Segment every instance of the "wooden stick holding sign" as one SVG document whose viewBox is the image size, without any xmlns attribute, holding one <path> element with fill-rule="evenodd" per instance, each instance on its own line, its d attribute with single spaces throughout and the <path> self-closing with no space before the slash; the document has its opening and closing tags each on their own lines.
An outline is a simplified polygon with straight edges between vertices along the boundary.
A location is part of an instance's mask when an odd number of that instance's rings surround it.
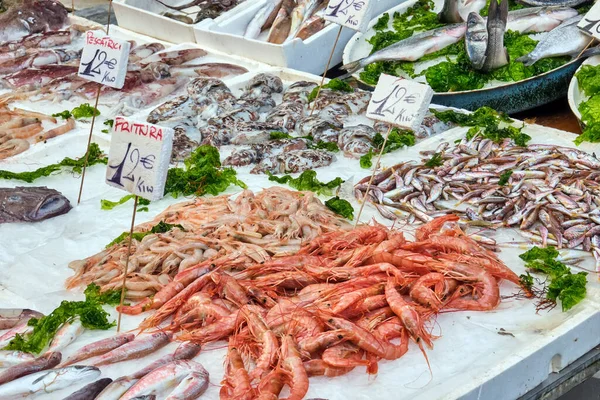
<svg viewBox="0 0 600 400">
<path fill-rule="evenodd" d="M 121 311 L 124 299 L 129 260 L 138 201 L 138 196 L 153 201 L 161 199 L 164 195 L 164 191 L 172 149 L 174 133 L 173 129 L 161 127 L 144 122 L 138 122 L 121 117 L 117 117 L 114 122 L 106 175 L 106 183 L 135 195 L 135 199 L 128 246 L 123 278 L 117 330 L 120 331 Z"/>
<path fill-rule="evenodd" d="M 433 96 L 433 91 L 428 85 L 390 75 L 382 74 L 380 78 L 367 108 L 366 116 L 371 119 L 382 121 L 390 124 L 366 189 L 365 195 L 357 216 L 355 226 L 359 223 L 360 217 L 369 194 L 371 185 L 383 154 L 390 133 L 394 126 L 415 131 L 421 124 L 428 109 Z"/>
<path fill-rule="evenodd" d="M 330 0 L 324 15 L 324 19 L 340 25 L 337 35 L 335 40 L 315 98 L 311 109 L 310 116 L 314 112 L 321 89 L 324 83 L 325 77 L 327 73 L 343 28 L 344 27 L 363 32 L 367 30 L 371 15 L 371 2 L 376 0 Z"/>
<path fill-rule="evenodd" d="M 79 77 L 99 83 L 96 95 L 94 107 L 97 109 L 101 92 L 102 85 L 106 85 L 116 89 L 121 89 L 124 85 L 127 68 L 130 46 L 129 42 L 112 38 L 108 36 L 110 28 L 110 16 L 112 8 L 112 0 L 109 0 L 109 6 L 106 32 L 107 36 L 93 31 L 87 31 L 85 41 L 78 72 Z M 88 140 L 82 174 L 77 204 L 81 202 L 82 193 L 88 161 L 88 155 L 95 123 L 96 115 L 93 114 Z"/>
</svg>

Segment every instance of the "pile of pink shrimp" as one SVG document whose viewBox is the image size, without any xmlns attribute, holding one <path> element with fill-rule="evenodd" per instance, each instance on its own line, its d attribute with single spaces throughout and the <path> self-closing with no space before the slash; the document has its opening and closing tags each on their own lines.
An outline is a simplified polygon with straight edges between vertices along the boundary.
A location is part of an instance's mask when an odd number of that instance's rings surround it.
<svg viewBox="0 0 600 400">
<path fill-rule="evenodd" d="M 0 160 L 8 158 L 28 150 L 31 144 L 45 141 L 68 132 L 75 128 L 75 119 L 69 118 L 66 123 L 47 130 L 43 126 L 43 122 L 46 121 L 53 124 L 57 123 L 56 118 L 40 113 L 20 109 L 16 108 L 12 110 L 5 107 L 0 107 Z"/>
<path fill-rule="evenodd" d="M 331 211 L 311 192 L 300 192 L 275 187 L 256 193 L 246 190 L 233 199 L 230 195 L 199 198 L 171 206 L 151 221 L 135 228 L 135 232 L 146 232 L 161 221 L 174 225 L 181 225 L 184 229 L 174 228 L 167 232 L 147 235 L 140 241 L 134 240 L 127 270 L 126 295 L 129 300 L 139 300 L 152 295 L 167 285 L 180 285 L 179 279 L 185 280 L 186 270 L 202 262 L 208 262 L 230 268 L 241 268 L 287 255 L 296 254 L 301 245 L 323 234 L 351 229 L 351 225 L 344 219 Z M 73 261 L 69 265 L 76 273 L 65 282 L 68 289 L 96 283 L 103 291 L 122 288 L 128 241 L 126 240 L 85 259 Z"/>
<path fill-rule="evenodd" d="M 494 309 L 500 303 L 499 280 L 507 280 L 520 286 L 519 277 L 497 258 L 495 254 L 479 245 L 460 229 L 457 216 L 449 215 L 434 220 L 417 229 L 414 242 L 407 241 L 401 232 L 378 225 L 363 225 L 351 231 L 339 231 L 321 235 L 302 247 L 298 253 L 237 269 L 225 269 L 221 264 L 207 261 L 179 273 L 172 282 L 152 297 L 135 306 L 122 307 L 123 312 L 133 314 L 156 309 L 140 326 L 144 330 L 158 329 L 173 333 L 178 340 L 204 344 L 220 340 L 228 340 L 225 375 L 220 394 L 222 399 L 278 399 L 284 385 L 289 387 L 289 399 L 302 399 L 307 392 L 311 376 L 338 376 L 363 366 L 370 375 L 376 373 L 379 360 L 395 360 L 407 353 L 410 340 L 414 341 L 425 355 L 425 346 L 432 349 L 434 337 L 427 322 L 443 311 L 486 311 Z"/>
</svg>

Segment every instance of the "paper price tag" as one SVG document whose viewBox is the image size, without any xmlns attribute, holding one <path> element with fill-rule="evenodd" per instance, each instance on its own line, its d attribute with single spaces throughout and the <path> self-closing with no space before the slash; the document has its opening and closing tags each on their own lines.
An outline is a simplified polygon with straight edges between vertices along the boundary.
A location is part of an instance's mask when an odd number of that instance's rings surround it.
<svg viewBox="0 0 600 400">
<path fill-rule="evenodd" d="M 87 31 L 86 37 L 78 72 L 79 77 L 106 85 L 120 90 L 124 84 L 127 71 L 127 66 L 130 48 L 130 42 L 112 38 L 93 31 Z"/>
<path fill-rule="evenodd" d="M 386 122 L 407 129 L 416 130 L 422 122 L 431 102 L 433 95 L 433 91 L 428 85 L 419 83 L 414 81 L 400 78 L 393 76 L 382 74 L 373 93 L 367 109 L 366 116 L 369 118 Z"/>
<path fill-rule="evenodd" d="M 118 188 L 152 201 L 158 200 L 164 196 L 164 190 L 172 149 L 174 133 L 173 129 L 163 127 L 143 122 L 137 122 L 121 117 L 117 117 L 114 122 L 107 167 L 106 180 L 107 184 Z"/>
<path fill-rule="evenodd" d="M 324 18 L 339 25 L 340 25 L 359 31 L 364 32 L 367 30 L 371 14 L 371 2 L 376 0 L 330 0 L 325 12 Z"/>
<path fill-rule="evenodd" d="M 594 37 L 595 38 L 600 40 L 600 2 L 597 2 L 585 15 L 577 25 L 583 32 Z"/>
</svg>

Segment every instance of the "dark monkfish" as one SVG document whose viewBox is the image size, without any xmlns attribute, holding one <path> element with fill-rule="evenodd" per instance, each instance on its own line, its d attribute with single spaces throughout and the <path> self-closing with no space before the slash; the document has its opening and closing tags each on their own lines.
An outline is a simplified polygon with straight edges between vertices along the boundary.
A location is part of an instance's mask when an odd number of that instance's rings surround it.
<svg viewBox="0 0 600 400">
<path fill-rule="evenodd" d="M 0 188 L 0 223 L 15 222 L 35 222 L 40 221 L 67 213 L 72 208 L 69 200 L 56 190 L 43 187 L 17 187 L 15 188 Z"/>
<path fill-rule="evenodd" d="M 59 30 L 67 24 L 68 20 L 68 13 L 64 6 L 59 1 L 53 0 L 25 0 L 10 7 L 4 13 L 0 14 L 0 43 L 10 41 L 18 40 L 28 35 L 53 30 Z"/>
</svg>

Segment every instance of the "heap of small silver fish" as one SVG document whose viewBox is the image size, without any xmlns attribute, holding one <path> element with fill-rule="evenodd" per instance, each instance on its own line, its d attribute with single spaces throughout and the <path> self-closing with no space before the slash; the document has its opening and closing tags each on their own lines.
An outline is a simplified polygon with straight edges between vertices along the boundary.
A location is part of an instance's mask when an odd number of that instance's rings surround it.
<svg viewBox="0 0 600 400">
<path fill-rule="evenodd" d="M 377 132 L 387 132 L 388 125 L 380 123 L 374 125 L 365 118 L 365 123 L 356 123 L 356 117 L 363 115 L 370 99 L 370 92 L 356 89 L 350 93 L 328 89 L 321 90 L 319 97 L 313 103 L 308 101 L 309 94 L 318 86 L 315 82 L 297 81 L 285 88 L 281 79 L 274 75 L 260 73 L 250 79 L 238 98 L 222 80 L 211 78 L 196 78 L 187 85 L 187 93 L 164 103 L 149 113 L 148 122 L 173 127 L 176 133 L 172 160 L 182 160 L 200 144 L 208 144 L 218 147 L 225 145 L 245 146 L 236 149 L 224 160 L 224 164 L 238 167 L 256 165 L 250 173 L 293 173 L 330 165 L 335 159 L 334 153 L 324 150 L 312 148 L 306 137 L 313 137 L 313 142 L 335 143 L 346 156 L 357 158 L 375 148 L 373 141 Z M 449 125 L 442 123 L 429 113 L 415 134 L 417 138 L 425 138 L 448 129 Z M 288 134 L 292 139 L 270 140 L 273 132 Z"/>
<path fill-rule="evenodd" d="M 386 169 L 375 176 L 367 197 L 385 218 L 394 219 L 398 217 L 397 212 L 409 213 L 409 221 L 419 220 L 427 222 L 438 216 L 453 212 L 462 212 L 468 220 L 480 222 L 487 227 L 515 227 L 521 230 L 522 235 L 535 242 L 560 248 L 591 250 L 600 264 L 600 162 L 595 156 L 574 148 L 542 144 L 533 144 L 523 147 L 517 146 L 508 139 L 499 144 L 477 136 L 468 141 L 465 137 L 457 144 L 452 146 L 445 141 L 434 151 L 421 152 L 423 159 L 419 162 L 404 162 Z M 355 196 L 360 200 L 364 199 L 370 175 L 355 185 Z M 435 153 L 441 157 L 442 165 L 433 167 L 425 165 Z M 509 174 L 513 172 L 505 183 L 500 181 L 503 174 Z M 461 203 L 469 206 L 463 210 L 457 208 Z M 454 204 L 448 203 L 454 200 L 458 201 Z"/>
</svg>

